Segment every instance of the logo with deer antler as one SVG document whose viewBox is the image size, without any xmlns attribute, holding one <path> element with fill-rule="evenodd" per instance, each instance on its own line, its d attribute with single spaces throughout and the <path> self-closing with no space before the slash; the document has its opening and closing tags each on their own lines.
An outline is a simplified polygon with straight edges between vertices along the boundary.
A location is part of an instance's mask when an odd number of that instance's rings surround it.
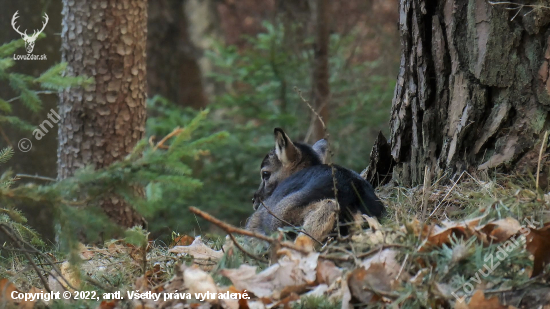
<svg viewBox="0 0 550 309">
<path fill-rule="evenodd" d="M 26 34 L 27 29 L 23 32 L 19 32 L 19 25 L 16 29 L 16 19 L 19 18 L 18 13 L 18 11 L 16 11 L 12 18 L 12 19 L 11 23 L 14 30 L 21 35 L 22 38 L 25 42 L 25 46 L 27 53 L 31 54 L 33 50 L 35 45 L 35 42 L 38 36 L 44 29 L 48 22 L 49 18 L 47 14 L 45 13 L 43 25 L 42 29 L 37 32 L 37 30 L 34 30 L 33 34 L 29 36 L 29 35 Z"/>
</svg>

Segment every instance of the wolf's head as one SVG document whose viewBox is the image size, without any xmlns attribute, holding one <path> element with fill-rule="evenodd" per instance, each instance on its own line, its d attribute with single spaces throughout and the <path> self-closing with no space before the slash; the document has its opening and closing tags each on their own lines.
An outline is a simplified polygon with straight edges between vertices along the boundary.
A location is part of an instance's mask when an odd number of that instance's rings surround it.
<svg viewBox="0 0 550 309">
<path fill-rule="evenodd" d="M 262 162 L 260 171 L 261 177 L 261 183 L 253 198 L 253 206 L 255 210 L 260 206 L 261 202 L 265 200 L 270 196 L 280 183 L 294 173 L 308 167 L 325 163 L 327 152 L 327 141 L 324 139 L 319 140 L 312 146 L 302 143 L 293 143 L 286 133 L 281 128 L 274 128 L 275 147 L 267 154 Z"/>
</svg>

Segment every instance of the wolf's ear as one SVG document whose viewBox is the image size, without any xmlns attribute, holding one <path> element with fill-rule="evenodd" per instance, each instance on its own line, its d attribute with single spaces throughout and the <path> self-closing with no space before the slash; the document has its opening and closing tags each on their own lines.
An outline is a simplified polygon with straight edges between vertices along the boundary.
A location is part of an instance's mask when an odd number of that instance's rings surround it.
<svg viewBox="0 0 550 309">
<path fill-rule="evenodd" d="M 299 152 L 297 148 L 283 130 L 279 128 L 274 128 L 275 146 L 275 151 L 276 155 L 283 165 L 289 164 L 298 160 Z"/>
<path fill-rule="evenodd" d="M 326 162 L 327 155 L 328 149 L 328 143 L 326 139 L 322 139 L 318 141 L 312 146 L 312 147 L 314 151 L 318 154 L 323 164 L 327 163 Z"/>
</svg>

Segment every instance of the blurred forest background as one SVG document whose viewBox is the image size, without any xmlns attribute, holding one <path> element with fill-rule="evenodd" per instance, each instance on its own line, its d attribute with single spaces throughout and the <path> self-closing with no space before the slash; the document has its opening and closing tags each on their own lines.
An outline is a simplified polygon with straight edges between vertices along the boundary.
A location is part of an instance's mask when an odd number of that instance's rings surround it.
<svg viewBox="0 0 550 309">
<path fill-rule="evenodd" d="M 293 139 L 313 142 L 319 137 L 312 114 L 295 89 L 299 89 L 307 100 L 314 102 L 313 79 L 315 65 L 316 1 L 300 0 L 157 0 L 148 2 L 147 77 L 148 91 L 146 136 L 157 140 L 168 134 L 176 127 L 184 127 L 205 108 L 210 112 L 195 130 L 197 135 L 206 136 L 225 130 L 229 135 L 212 144 L 209 152 L 187 162 L 198 185 L 163 193 L 161 206 L 146 217 L 154 237 L 171 235 L 172 231 L 194 235 L 201 234 L 200 221 L 187 211 L 188 206 L 196 206 L 241 227 L 252 210 L 251 197 L 259 182 L 259 165 L 265 154 L 273 145 L 272 127 L 283 127 Z M 327 106 L 322 111 L 331 137 L 336 163 L 349 167 L 359 172 L 367 166 L 372 144 L 380 130 L 387 136 L 392 97 L 399 65 L 398 0 L 349 0 L 345 1 L 328 1 L 329 61 L 329 97 Z M 39 141 L 32 139 L 32 130 L 44 120 L 50 109 L 57 110 L 58 96 L 56 91 L 35 91 L 42 104 L 31 110 L 27 104 L 19 104 L 17 94 L 8 82 L 0 81 L 0 97 L 13 103 L 12 115 L 24 121 L 27 126 L 2 120 L 0 147 L 14 146 L 14 157 L 2 166 L 2 171 L 10 169 L 16 174 L 57 178 L 57 127 Z M 15 10 L 25 19 L 25 25 L 39 25 L 44 12 L 49 15 L 49 22 L 44 31 L 45 37 L 37 41 L 34 54 L 47 54 L 47 61 L 17 61 L 11 71 L 36 77 L 61 61 L 61 18 L 62 4 L 59 0 L 27 1 L 4 0 L 0 14 L 0 40 L 3 44 L 20 38 L 9 24 Z M 52 209 L 29 199 L 18 202 L 17 208 L 22 209 L 30 225 L 46 239 L 54 240 Z M 34 145 L 30 152 L 22 153 L 17 148 L 17 142 L 22 138 L 30 138 Z M 50 180 L 20 177 L 19 183 L 30 182 L 48 184 Z M 147 194 L 151 195 L 154 190 L 149 186 Z"/>
</svg>

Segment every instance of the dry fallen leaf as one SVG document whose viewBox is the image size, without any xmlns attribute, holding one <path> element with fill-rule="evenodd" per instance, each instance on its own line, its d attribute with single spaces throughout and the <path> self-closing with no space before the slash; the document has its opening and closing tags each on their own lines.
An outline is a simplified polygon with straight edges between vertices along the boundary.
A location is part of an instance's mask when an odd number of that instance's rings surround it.
<svg viewBox="0 0 550 309">
<path fill-rule="evenodd" d="M 144 276 L 140 276 L 136 278 L 134 282 L 134 290 L 144 291 L 148 291 L 149 289 L 149 283 L 146 277 Z"/>
<path fill-rule="evenodd" d="M 219 259 L 223 256 L 223 252 L 221 250 L 217 251 L 213 250 L 202 242 L 201 236 L 197 236 L 190 246 L 176 246 L 169 250 L 169 252 L 174 253 L 180 254 L 182 253 L 192 255 L 196 259 Z"/>
<path fill-rule="evenodd" d="M 497 296 L 490 297 L 486 299 L 483 290 L 477 290 L 472 297 L 470 301 L 467 306 L 464 302 L 461 303 L 457 302 L 454 309 L 512 309 L 516 307 L 510 306 L 505 306 L 501 304 Z"/>
<path fill-rule="evenodd" d="M 149 284 L 154 286 L 160 284 L 162 281 L 164 273 L 161 269 L 161 265 L 159 264 L 155 264 L 152 268 L 147 270 L 145 275 L 149 283 Z"/>
<path fill-rule="evenodd" d="M 405 223 L 405 224 L 401 229 L 403 232 L 425 237 L 429 232 L 430 228 L 428 225 L 424 224 L 424 226 L 416 217 L 410 221 Z"/>
<path fill-rule="evenodd" d="M 439 247 L 450 242 L 451 236 L 467 239 L 474 235 L 477 235 L 476 228 L 480 221 L 487 215 L 485 215 L 471 219 L 457 222 L 451 221 L 443 221 L 440 226 L 436 225 L 426 229 L 426 225 L 424 228 L 421 236 L 424 237 L 429 234 L 427 241 L 428 246 L 424 246 L 420 251 L 425 251 L 430 246 L 434 246 Z M 420 228 L 415 228 L 415 232 L 419 235 Z M 418 224 L 415 220 L 415 224 Z"/>
<path fill-rule="evenodd" d="M 545 267 L 550 261 L 550 225 L 537 230 L 538 229 L 530 229 L 528 233 L 525 235 L 526 239 L 526 248 L 534 257 L 533 271 L 532 272 L 531 277 L 534 277 L 538 275 L 543 271 Z"/>
<path fill-rule="evenodd" d="M 227 288 L 220 288 L 218 289 L 218 293 L 225 293 L 227 292 L 235 294 L 240 294 L 240 295 L 238 299 L 226 299 L 220 300 L 222 308 L 235 309 L 245 309 L 250 308 L 248 304 L 248 299 L 242 298 L 246 295 L 243 295 L 244 291 L 239 290 L 233 286 L 231 286 Z"/>
<path fill-rule="evenodd" d="M 202 242 L 201 236 L 197 236 L 191 245 L 187 246 L 177 246 L 172 248 L 168 252 L 180 254 L 186 254 L 190 255 L 194 257 L 194 263 L 198 265 L 205 270 L 211 270 L 216 263 L 223 257 L 224 253 L 222 250 L 215 251 L 206 245 Z"/>
<path fill-rule="evenodd" d="M 484 215 L 470 219 L 466 220 L 456 221 L 458 222 L 446 220 L 441 223 L 444 227 L 449 228 L 456 227 L 458 226 L 466 228 L 473 229 L 478 226 L 480 221 L 488 215 L 484 213 Z"/>
<path fill-rule="evenodd" d="M 10 304 L 18 308 L 25 309 L 30 309 L 35 306 L 36 300 L 27 300 L 27 301 L 19 299 L 12 299 L 12 292 L 20 292 L 15 286 L 15 285 L 8 280 L 4 278 L 5 279 L 0 279 L 0 308 L 12 308 Z M 34 293 L 45 292 L 33 286 L 27 293 Z"/>
<path fill-rule="evenodd" d="M 351 274 L 348 281 L 348 285 L 352 296 L 362 303 L 369 303 L 372 301 L 380 300 L 379 293 L 387 293 L 391 292 L 392 278 L 389 274 L 386 268 L 386 265 L 382 263 L 372 263 L 367 270 L 363 267 L 354 270 Z"/>
<path fill-rule="evenodd" d="M 299 295 L 295 293 L 291 293 L 291 294 L 285 297 L 279 301 L 271 305 L 270 304 L 270 308 L 291 308 L 290 303 L 299 299 L 300 299 L 300 296 Z"/>
<path fill-rule="evenodd" d="M 294 251 L 287 251 L 288 254 L 279 259 L 278 263 L 273 265 L 259 273 L 256 273 L 256 266 L 242 265 L 236 269 L 223 269 L 220 273 L 230 279 L 234 286 L 240 290 L 246 290 L 251 292 L 258 297 L 272 297 L 277 300 L 283 294 L 283 290 L 301 289 L 306 286 L 312 284 L 316 279 L 316 270 L 319 253 L 310 253 L 305 257 Z"/>
<path fill-rule="evenodd" d="M 115 241 L 110 244 L 107 249 L 107 252 L 112 255 L 116 255 L 118 254 L 125 253 L 127 250 L 127 248 L 118 242 L 121 242 L 119 241 Z"/>
<path fill-rule="evenodd" d="M 321 297 L 325 295 L 328 291 L 328 286 L 325 284 L 321 284 L 317 286 L 312 290 L 304 294 L 304 296 L 308 296 Z"/>
<path fill-rule="evenodd" d="M 398 251 L 391 249 L 385 249 L 367 259 L 363 260 L 361 264 L 365 269 L 369 268 L 371 264 L 376 263 L 381 263 L 385 264 L 389 275 L 396 278 L 398 273 L 401 268 L 401 264 L 397 262 L 396 258 Z M 408 273 L 404 272 L 400 274 L 400 279 L 405 280 L 409 279 Z"/>
<path fill-rule="evenodd" d="M 341 300 L 342 304 L 341 309 L 345 309 L 354 308 L 350 304 L 352 297 L 349 286 L 348 287 L 349 276 L 349 272 L 348 275 L 342 281 L 341 291 L 342 295 Z"/>
<path fill-rule="evenodd" d="M 97 308 L 98 309 L 114 309 L 116 306 L 118 302 L 118 300 L 113 300 L 109 301 L 103 300 Z"/>
<path fill-rule="evenodd" d="M 477 230 L 484 233 L 488 236 L 488 241 L 492 241 L 494 243 L 499 243 L 507 240 L 511 237 L 519 232 L 522 228 L 520 224 L 516 219 L 509 217 L 494 221 L 488 223 L 482 227 L 478 228 Z"/>
<path fill-rule="evenodd" d="M 348 281 L 348 285 L 352 296 L 353 296 L 362 303 L 368 303 L 372 301 L 376 301 L 381 298 L 379 294 L 384 293 L 390 293 L 398 284 L 396 280 L 401 266 L 396 260 L 397 250 L 386 249 L 363 261 L 360 268 L 354 270 L 350 275 Z M 409 276 L 405 271 L 400 278 L 402 280 L 409 280 Z"/>
<path fill-rule="evenodd" d="M 194 240 L 195 239 L 191 236 L 187 235 L 180 235 L 175 238 L 171 244 L 171 247 L 178 246 L 188 246 L 192 244 Z"/>
<path fill-rule="evenodd" d="M 7 302 L 8 303 L 15 303 L 15 301 L 11 296 L 12 292 L 17 291 L 18 293 L 18 291 L 14 284 L 12 284 L 8 279 L 2 278 L 4 279 L 0 279 L 0 304 Z"/>
<path fill-rule="evenodd" d="M 145 248 L 141 247 L 137 247 L 131 244 L 128 243 L 124 245 L 127 249 L 128 254 L 137 265 L 142 265 L 143 263 L 144 255 L 147 251 L 148 246 Z"/>
<path fill-rule="evenodd" d="M 74 271 L 69 262 L 65 260 L 59 267 L 60 273 L 61 271 L 61 276 L 54 270 L 51 271 L 48 279 L 48 284 L 51 290 L 55 292 L 62 292 L 67 290 L 69 291 L 73 291 L 72 287 L 73 288 L 78 290 L 81 283 L 79 273 Z"/>
<path fill-rule="evenodd" d="M 362 217 L 366 220 L 369 225 L 369 227 L 373 230 L 380 230 L 381 228 L 381 226 L 376 217 L 371 217 L 367 215 L 362 215 Z"/>
<path fill-rule="evenodd" d="M 203 294 L 208 293 L 217 293 L 218 289 L 213 279 L 210 275 L 194 265 L 192 267 L 188 267 L 184 265 L 182 265 L 184 285 L 188 290 L 191 295 L 195 295 L 195 293 L 199 293 Z M 217 303 L 217 299 L 206 299 L 213 303 Z"/>
<path fill-rule="evenodd" d="M 95 254 L 95 252 L 89 250 L 85 244 L 79 243 L 79 254 L 82 260 L 90 260 Z"/>
<path fill-rule="evenodd" d="M 317 265 L 317 274 L 316 272 L 317 283 L 321 284 L 325 284 L 329 286 L 334 283 L 337 278 L 341 277 L 343 272 L 342 269 L 337 267 L 332 261 L 326 260 L 320 260 Z"/>
</svg>

